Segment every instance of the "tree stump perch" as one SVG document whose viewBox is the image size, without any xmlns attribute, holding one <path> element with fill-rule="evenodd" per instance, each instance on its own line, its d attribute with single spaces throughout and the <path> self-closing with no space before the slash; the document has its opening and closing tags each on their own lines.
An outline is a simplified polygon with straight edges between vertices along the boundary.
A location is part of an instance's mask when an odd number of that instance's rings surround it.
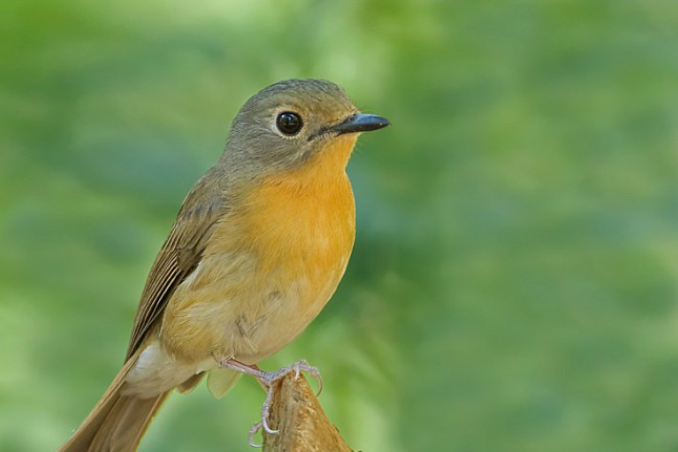
<svg viewBox="0 0 678 452">
<path fill-rule="evenodd" d="M 337 429 L 326 416 L 305 377 L 301 375 L 297 378 L 292 374 L 284 378 L 280 383 L 280 387 L 274 396 L 270 413 L 270 427 L 279 431 L 276 435 L 263 432 L 263 452 L 352 452 L 351 448 L 342 439 Z"/>
</svg>

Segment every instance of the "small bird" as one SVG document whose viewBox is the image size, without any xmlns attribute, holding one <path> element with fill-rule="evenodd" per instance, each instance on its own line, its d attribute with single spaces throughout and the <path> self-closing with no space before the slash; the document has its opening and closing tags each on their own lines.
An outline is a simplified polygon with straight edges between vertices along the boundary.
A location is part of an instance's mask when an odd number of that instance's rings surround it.
<svg viewBox="0 0 678 452">
<path fill-rule="evenodd" d="M 383 117 L 361 113 L 342 89 L 327 80 L 291 79 L 271 85 L 249 99 L 235 117 L 223 155 L 188 193 L 166 240 L 154 262 L 140 300 L 124 364 L 106 392 L 60 451 L 134 451 L 153 417 L 173 389 L 184 392 L 194 388 L 207 373 L 207 385 L 214 397 L 221 397 L 243 373 L 254 376 L 267 391 L 260 421 L 250 430 L 250 438 L 260 427 L 274 434 L 267 422 L 268 410 L 277 382 L 289 372 L 305 371 L 319 377 L 317 369 L 302 361 L 273 372 L 263 372 L 256 363 L 280 350 L 302 332 L 328 302 L 345 272 L 355 238 L 355 204 L 351 185 L 345 169 L 359 133 L 380 129 L 391 124 Z"/>
</svg>

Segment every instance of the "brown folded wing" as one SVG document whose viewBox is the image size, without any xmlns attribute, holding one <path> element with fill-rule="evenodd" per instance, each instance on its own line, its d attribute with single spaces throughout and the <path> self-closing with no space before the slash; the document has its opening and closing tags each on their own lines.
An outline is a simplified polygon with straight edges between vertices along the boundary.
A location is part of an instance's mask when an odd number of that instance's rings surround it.
<svg viewBox="0 0 678 452">
<path fill-rule="evenodd" d="M 126 359 L 132 356 L 154 324 L 159 320 L 172 295 L 176 289 L 197 266 L 201 259 L 207 243 L 219 219 L 226 210 L 225 204 L 214 178 L 209 172 L 191 191 L 184 202 L 170 233 L 152 267 L 141 298 L 135 319 Z"/>
</svg>

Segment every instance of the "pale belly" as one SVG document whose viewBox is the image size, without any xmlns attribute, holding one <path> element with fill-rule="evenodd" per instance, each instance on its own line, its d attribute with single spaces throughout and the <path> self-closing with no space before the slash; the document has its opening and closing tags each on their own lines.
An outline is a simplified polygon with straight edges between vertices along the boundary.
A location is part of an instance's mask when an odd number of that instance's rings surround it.
<svg viewBox="0 0 678 452">
<path fill-rule="evenodd" d="M 176 314 L 182 327 L 174 330 L 195 338 L 196 343 L 187 346 L 194 350 L 209 349 L 211 354 L 220 358 L 231 357 L 246 363 L 253 364 L 275 353 L 300 334 L 319 313 L 333 294 L 345 270 L 346 262 L 338 262 L 334 269 L 319 274 L 316 270 L 290 277 L 283 271 L 275 271 L 258 275 L 256 269 L 247 277 L 228 277 L 186 296 L 186 305 Z M 184 343 L 191 343 L 185 339 L 166 337 L 169 348 Z M 229 280 L 238 281 L 242 279 L 248 280 L 234 286 Z M 195 296 L 203 301 L 190 303 Z M 165 318 L 174 324 L 178 322 Z"/>
</svg>

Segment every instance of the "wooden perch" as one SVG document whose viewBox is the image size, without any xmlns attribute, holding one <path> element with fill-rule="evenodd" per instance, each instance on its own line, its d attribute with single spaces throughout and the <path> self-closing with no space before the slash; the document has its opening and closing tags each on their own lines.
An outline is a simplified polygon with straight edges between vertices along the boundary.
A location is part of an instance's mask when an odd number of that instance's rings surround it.
<svg viewBox="0 0 678 452">
<path fill-rule="evenodd" d="M 270 426 L 280 432 L 276 434 L 269 434 L 264 432 L 264 452 L 352 452 L 351 448 L 344 442 L 335 426 L 327 418 L 305 377 L 299 376 L 296 380 L 293 373 L 281 380 L 281 386 L 273 398 L 270 416 Z"/>
</svg>

